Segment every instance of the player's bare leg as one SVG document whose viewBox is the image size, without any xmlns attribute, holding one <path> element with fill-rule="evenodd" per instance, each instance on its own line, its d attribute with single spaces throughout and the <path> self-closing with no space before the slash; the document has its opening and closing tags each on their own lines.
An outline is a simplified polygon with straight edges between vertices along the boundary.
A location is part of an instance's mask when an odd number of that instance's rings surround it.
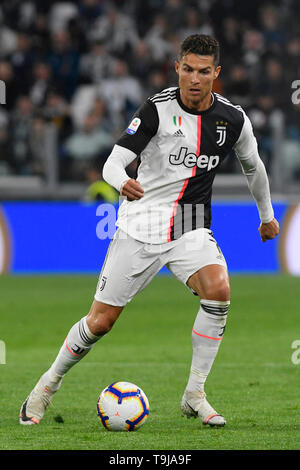
<svg viewBox="0 0 300 470">
<path fill-rule="evenodd" d="M 111 329 L 121 313 L 124 307 L 114 306 L 110 305 L 94 300 L 91 307 L 90 311 L 87 317 L 87 324 L 91 333 L 97 336 L 102 336 L 108 333 Z"/>
<path fill-rule="evenodd" d="M 193 348 L 193 357 L 189 380 L 181 403 L 181 410 L 182 416 L 193 417 L 198 416 L 204 424 L 208 424 L 212 426 L 224 426 L 226 422 L 224 418 L 214 410 L 208 402 L 204 390 L 204 385 L 213 363 L 219 348 L 225 328 L 230 296 L 230 287 L 228 273 L 225 267 L 218 265 L 208 265 L 198 271 L 190 277 L 187 283 L 189 287 L 195 291 L 201 299 L 201 305 L 195 321 L 192 334 Z"/>
<path fill-rule="evenodd" d="M 69 332 L 62 346 L 56 359 L 48 371 L 44 373 L 21 407 L 20 414 L 20 424 L 27 425 L 38 424 L 42 418 L 46 409 L 49 405 L 55 392 L 59 389 L 64 375 L 68 372 L 70 368 L 82 359 L 91 349 L 96 342 L 103 336 L 109 332 L 123 310 L 123 307 L 113 306 L 94 300 L 91 307 L 89 314 L 74 325 Z"/>
</svg>

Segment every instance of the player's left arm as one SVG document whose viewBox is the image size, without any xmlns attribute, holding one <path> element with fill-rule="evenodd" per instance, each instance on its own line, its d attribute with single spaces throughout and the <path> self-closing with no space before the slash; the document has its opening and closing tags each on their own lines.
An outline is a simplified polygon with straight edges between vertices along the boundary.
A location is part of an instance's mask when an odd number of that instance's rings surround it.
<svg viewBox="0 0 300 470">
<path fill-rule="evenodd" d="M 275 238 L 279 233 L 279 225 L 278 221 L 274 218 L 270 222 L 266 223 L 261 223 L 259 229 L 260 235 L 263 242 L 267 241 L 267 240 Z"/>
<path fill-rule="evenodd" d="M 241 164 L 243 172 L 246 177 L 250 191 L 256 202 L 261 222 L 259 229 L 260 235 L 263 242 L 276 237 L 279 233 L 279 223 L 274 217 L 274 213 L 272 205 L 268 178 L 264 164 L 261 159 L 258 152 L 256 139 L 254 135 L 251 123 L 248 117 L 244 113 L 244 124 L 239 137 L 234 147 L 235 152 Z"/>
</svg>

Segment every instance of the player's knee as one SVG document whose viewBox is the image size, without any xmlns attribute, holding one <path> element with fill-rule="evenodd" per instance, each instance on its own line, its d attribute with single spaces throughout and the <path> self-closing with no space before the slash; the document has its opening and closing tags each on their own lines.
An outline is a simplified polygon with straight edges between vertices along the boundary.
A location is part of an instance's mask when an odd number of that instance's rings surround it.
<svg viewBox="0 0 300 470">
<path fill-rule="evenodd" d="M 213 283 L 206 287 L 205 298 L 208 299 L 220 301 L 228 301 L 230 298 L 230 286 L 228 280 L 224 279 L 222 279 L 217 282 Z"/>
<path fill-rule="evenodd" d="M 112 318 L 108 317 L 104 314 L 102 314 L 97 317 L 92 319 L 90 328 L 92 333 L 96 335 L 97 336 L 102 336 L 108 333 L 112 328 L 115 322 Z"/>
<path fill-rule="evenodd" d="M 94 302 L 89 313 L 88 318 L 88 325 L 91 332 L 97 336 L 104 335 L 108 333 L 112 328 L 117 319 L 122 311 L 122 307 L 115 307 L 103 304 L 98 302 L 96 303 Z"/>
</svg>

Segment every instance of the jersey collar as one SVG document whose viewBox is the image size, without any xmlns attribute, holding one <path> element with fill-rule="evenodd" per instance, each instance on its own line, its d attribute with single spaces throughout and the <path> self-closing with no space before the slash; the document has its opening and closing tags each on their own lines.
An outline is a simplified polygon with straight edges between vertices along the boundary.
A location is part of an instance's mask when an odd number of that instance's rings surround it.
<svg viewBox="0 0 300 470">
<path fill-rule="evenodd" d="M 216 100 L 215 96 L 213 92 L 211 92 L 212 98 L 213 99 L 212 103 L 208 109 L 202 111 L 198 111 L 191 109 L 184 105 L 184 104 L 181 99 L 180 94 L 180 88 L 178 87 L 176 91 L 176 95 L 177 101 L 179 105 L 182 109 L 188 113 L 195 115 L 200 115 L 205 114 L 212 111 L 214 108 L 216 104 Z"/>
</svg>

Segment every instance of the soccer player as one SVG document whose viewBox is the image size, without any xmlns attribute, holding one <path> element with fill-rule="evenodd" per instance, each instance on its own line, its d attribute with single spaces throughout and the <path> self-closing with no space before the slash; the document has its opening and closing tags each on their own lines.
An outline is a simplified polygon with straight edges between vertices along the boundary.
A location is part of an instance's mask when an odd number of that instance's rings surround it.
<svg viewBox="0 0 300 470">
<path fill-rule="evenodd" d="M 42 376 L 21 407 L 20 424 L 38 424 L 65 374 L 88 353 L 96 342 L 110 331 L 126 304 L 147 285 L 164 265 L 201 300 L 192 331 L 192 362 L 190 372 L 181 403 L 181 414 L 188 417 L 197 415 L 203 423 L 213 426 L 224 426 L 226 421 L 207 401 L 204 386 L 223 338 L 230 299 L 230 286 L 226 262 L 211 230 L 211 200 L 213 180 L 220 165 L 230 151 L 234 150 L 240 162 L 251 192 L 256 202 L 261 222 L 259 232 L 263 242 L 276 237 L 280 227 L 274 216 L 266 171 L 258 153 L 257 144 L 250 121 L 243 110 L 212 90 L 213 83 L 220 73 L 219 56 L 219 42 L 210 36 L 196 34 L 188 37 L 183 42 L 175 66 L 180 86 L 169 88 L 147 99 L 137 111 L 133 119 L 115 145 L 103 169 L 104 179 L 125 197 L 119 210 L 116 232 L 110 244 L 99 278 L 94 300 L 89 313 L 71 328 L 53 364 Z M 130 178 L 124 169 L 138 156 L 140 161 L 136 179 Z"/>
</svg>

